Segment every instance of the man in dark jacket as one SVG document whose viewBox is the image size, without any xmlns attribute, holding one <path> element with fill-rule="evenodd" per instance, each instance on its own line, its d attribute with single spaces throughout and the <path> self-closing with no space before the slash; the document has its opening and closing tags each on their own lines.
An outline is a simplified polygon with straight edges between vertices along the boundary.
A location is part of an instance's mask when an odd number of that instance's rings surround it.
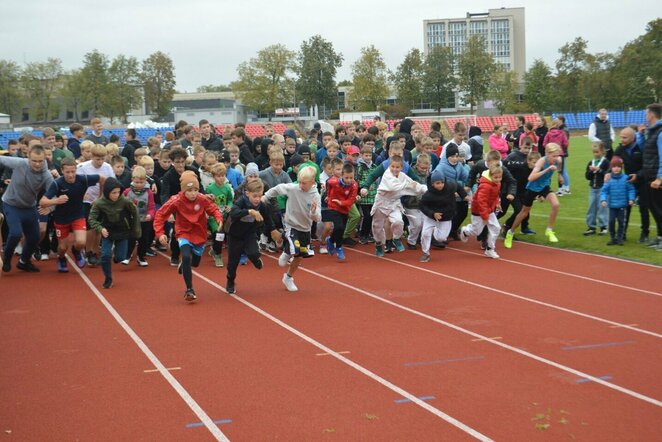
<svg viewBox="0 0 662 442">
<path fill-rule="evenodd" d="M 137 134 L 135 129 L 130 128 L 125 130 L 125 139 L 126 143 L 122 150 L 121 155 L 126 158 L 127 158 L 128 162 L 129 169 L 131 169 L 136 165 L 134 151 L 142 147 L 141 142 L 137 138 Z"/>
<path fill-rule="evenodd" d="M 621 142 L 613 154 L 619 157 L 623 160 L 625 174 L 629 176 L 628 181 L 634 185 L 637 191 L 639 198 L 638 202 L 641 219 L 641 232 L 639 242 L 644 243 L 648 242 L 650 220 L 649 211 L 649 202 L 647 199 L 648 193 L 642 188 L 646 183 L 642 176 L 643 156 L 642 148 L 636 142 L 636 135 L 633 129 L 628 127 L 621 130 L 620 135 Z M 628 206 L 626 213 L 625 230 L 627 232 L 632 206 Z"/>
<path fill-rule="evenodd" d="M 588 138 L 590 142 L 602 141 L 605 147 L 605 153 L 608 160 L 612 160 L 613 152 L 612 146 L 615 139 L 615 132 L 608 119 L 607 109 L 600 109 L 596 117 L 589 127 Z"/>
<path fill-rule="evenodd" d="M 639 138 L 643 143 L 643 158 L 642 175 L 644 180 L 644 184 L 642 188 L 647 194 L 651 212 L 656 223 L 657 231 L 657 238 L 651 243 L 658 251 L 662 251 L 662 134 L 662 104 L 657 103 L 647 106 L 646 113 L 646 119 L 649 127 L 644 137 Z"/>
<path fill-rule="evenodd" d="M 213 132 L 211 124 L 205 119 L 199 120 L 199 126 L 201 134 L 201 142 L 203 146 L 206 150 L 210 150 L 215 152 L 219 152 L 222 150 L 223 146 L 222 140 Z"/>
</svg>

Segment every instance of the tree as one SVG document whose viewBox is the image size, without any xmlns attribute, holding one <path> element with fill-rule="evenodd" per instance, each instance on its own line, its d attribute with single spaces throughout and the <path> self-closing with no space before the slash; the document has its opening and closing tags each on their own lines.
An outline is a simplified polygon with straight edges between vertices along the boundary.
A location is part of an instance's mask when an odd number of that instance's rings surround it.
<svg viewBox="0 0 662 442">
<path fill-rule="evenodd" d="M 95 115 L 109 115 L 109 108 L 108 104 L 111 94 L 110 85 L 107 72 L 109 65 L 108 57 L 97 50 L 95 50 L 84 55 L 83 62 L 83 67 L 80 71 L 80 78 L 81 82 L 79 86 L 85 99 L 85 103 Z"/>
<path fill-rule="evenodd" d="M 80 112 L 84 105 L 85 97 L 79 85 L 82 83 L 81 72 L 80 70 L 72 70 L 72 71 L 65 73 L 63 77 L 62 95 L 64 99 L 64 103 L 67 109 L 68 110 L 72 110 L 74 121 L 80 121 Z"/>
<path fill-rule="evenodd" d="M 158 119 L 167 115 L 171 110 L 170 104 L 174 95 L 176 82 L 175 78 L 174 67 L 172 60 L 168 55 L 158 50 L 142 62 L 142 76 L 147 112 L 152 112 L 156 114 Z"/>
<path fill-rule="evenodd" d="M 232 86 L 220 84 L 222 85 L 214 85 L 211 84 L 207 85 L 203 85 L 198 87 L 196 92 L 201 93 L 225 92 L 229 92 L 233 90 L 232 89 L 231 87 Z"/>
<path fill-rule="evenodd" d="M 437 45 L 433 47 L 425 60 L 423 68 L 423 92 L 426 100 L 429 100 L 433 109 L 440 113 L 443 108 L 453 107 L 455 90 L 457 82 L 454 71 L 453 62 L 453 54 L 449 47 Z"/>
<path fill-rule="evenodd" d="M 142 93 L 143 85 L 141 79 L 140 65 L 138 59 L 134 57 L 128 57 L 120 54 L 111 62 L 108 73 L 110 87 L 112 91 L 112 95 L 109 99 L 109 117 L 119 116 L 124 124 L 128 123 L 127 114 L 133 109 L 139 107 L 142 103 Z"/>
<path fill-rule="evenodd" d="M 265 47 L 258 52 L 257 56 L 246 62 L 242 62 L 237 69 L 239 79 L 232 84 L 233 92 L 248 107 L 262 113 L 274 113 L 276 108 L 283 107 L 288 107 L 293 104 L 297 106 L 294 87 L 294 81 L 291 76 L 295 66 L 293 61 L 296 54 L 280 44 Z"/>
<path fill-rule="evenodd" d="M 338 83 L 338 87 L 344 87 L 353 86 L 352 82 L 349 80 L 343 80 Z"/>
<path fill-rule="evenodd" d="M 21 73 L 21 69 L 15 62 L 6 60 L 0 60 L 0 112 L 12 115 L 16 115 L 20 112 L 21 98 L 20 87 Z"/>
<path fill-rule="evenodd" d="M 492 56 L 487 52 L 485 39 L 479 35 L 474 35 L 469 38 L 464 49 L 458 59 L 458 84 L 459 88 L 463 93 L 466 101 L 470 106 L 470 113 L 473 114 L 474 108 L 479 101 L 487 97 L 496 66 Z"/>
<path fill-rule="evenodd" d="M 353 89 L 349 94 L 349 103 L 355 110 L 364 111 L 377 110 L 383 105 L 385 100 L 388 95 L 387 76 L 388 74 L 386 65 L 378 49 L 372 45 L 361 49 L 361 56 L 352 66 L 352 77 Z"/>
<path fill-rule="evenodd" d="M 555 85 L 556 97 L 556 108 L 563 109 L 569 111 L 575 111 L 584 110 L 587 105 L 586 95 L 587 77 L 588 66 L 591 60 L 591 56 L 586 51 L 588 42 L 580 37 L 577 37 L 573 42 L 564 44 L 559 50 L 560 57 L 556 62 L 556 68 L 557 72 Z"/>
<path fill-rule="evenodd" d="M 406 108 L 410 110 L 420 104 L 422 100 L 423 78 L 423 62 L 420 50 L 416 48 L 412 48 L 405 56 L 404 60 L 398 67 L 396 72 L 390 77 L 395 87 L 398 103 Z"/>
<path fill-rule="evenodd" d="M 28 99 L 32 101 L 34 113 L 34 120 L 41 121 L 49 120 L 57 116 L 58 106 L 54 100 L 60 86 L 60 81 L 63 74 L 63 70 L 61 60 L 56 58 L 48 58 L 46 62 L 38 62 L 28 63 L 24 69 L 21 78 L 21 83 Z"/>
<path fill-rule="evenodd" d="M 296 89 L 299 99 L 308 106 L 318 105 L 334 109 L 337 105 L 337 88 L 335 80 L 337 69 L 342 66 L 343 56 L 335 51 L 331 42 L 324 40 L 320 35 L 316 35 L 303 42 L 297 57 L 297 63 L 296 70 L 299 76 L 296 82 Z"/>
<path fill-rule="evenodd" d="M 536 59 L 530 69 L 525 73 L 524 78 L 525 85 L 524 96 L 525 100 L 532 110 L 539 112 L 544 112 L 549 110 L 552 104 L 553 80 L 551 70 L 547 64 L 542 59 Z"/>
<path fill-rule="evenodd" d="M 514 113 L 517 106 L 517 92 L 518 87 L 516 73 L 499 66 L 496 71 L 492 85 L 490 95 L 501 115 L 508 113 Z"/>
</svg>

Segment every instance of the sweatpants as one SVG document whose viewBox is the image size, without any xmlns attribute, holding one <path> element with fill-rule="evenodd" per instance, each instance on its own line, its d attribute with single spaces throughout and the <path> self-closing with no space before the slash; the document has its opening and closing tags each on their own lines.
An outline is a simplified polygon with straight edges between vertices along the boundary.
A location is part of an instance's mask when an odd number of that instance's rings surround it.
<svg viewBox="0 0 662 442">
<path fill-rule="evenodd" d="M 16 248 L 20 241 L 22 236 L 25 235 L 25 241 L 20 259 L 24 263 L 28 263 L 32 255 L 38 246 L 40 234 L 39 233 L 39 227 L 38 214 L 36 206 L 29 208 L 21 208 L 5 203 L 3 207 L 6 219 L 5 222 L 8 227 L 8 235 L 4 250 L 4 262 L 10 262 Z"/>
<path fill-rule="evenodd" d="M 407 218 L 409 224 L 407 242 L 411 245 L 416 245 L 417 242 L 423 228 L 425 215 L 418 209 L 406 208 L 405 211 L 405 215 Z"/>
<path fill-rule="evenodd" d="M 393 239 L 398 239 L 403 235 L 404 224 L 401 212 L 397 210 L 392 211 L 387 215 L 378 210 L 373 214 L 372 227 L 373 236 L 376 243 L 384 244 L 386 240 L 386 236 L 384 227 L 387 220 L 390 222 Z"/>
<path fill-rule="evenodd" d="M 466 236 L 476 236 L 481 233 L 483 229 L 487 226 L 488 230 L 487 243 L 487 248 L 490 250 L 494 250 L 496 240 L 500 232 L 500 226 L 495 213 L 494 212 L 489 215 L 488 220 L 483 220 L 482 217 L 471 214 L 471 224 L 462 228 L 462 230 Z"/>
<path fill-rule="evenodd" d="M 251 233 L 243 237 L 226 236 L 228 253 L 227 274 L 227 279 L 229 283 L 234 283 L 236 277 L 236 273 L 240 260 L 242 254 L 246 254 L 247 258 L 257 267 L 261 255 L 259 249 L 257 240 L 255 235 Z"/>
<path fill-rule="evenodd" d="M 434 236 L 435 240 L 441 242 L 446 241 L 450 233 L 452 226 L 452 220 L 444 221 L 437 221 L 424 215 L 421 236 L 421 246 L 423 254 L 429 254 L 432 236 Z"/>
</svg>

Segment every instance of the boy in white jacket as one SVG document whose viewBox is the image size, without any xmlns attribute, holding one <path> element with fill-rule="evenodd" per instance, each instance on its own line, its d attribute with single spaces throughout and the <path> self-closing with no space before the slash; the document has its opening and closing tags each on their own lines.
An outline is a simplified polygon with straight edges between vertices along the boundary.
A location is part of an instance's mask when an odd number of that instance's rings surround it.
<svg viewBox="0 0 662 442">
<path fill-rule="evenodd" d="M 427 191 L 427 186 L 418 183 L 402 172 L 403 164 L 403 157 L 395 156 L 390 159 L 389 167 L 382 176 L 371 212 L 372 218 L 372 231 L 376 247 L 376 256 L 384 256 L 383 245 L 386 239 L 384 225 L 388 218 L 393 235 L 393 242 L 396 248 L 400 252 L 404 251 L 404 247 L 400 239 L 403 233 L 404 224 L 402 216 L 404 211 L 400 198 L 405 195 L 421 195 Z M 361 189 L 362 196 L 367 193 L 366 189 Z"/>
</svg>

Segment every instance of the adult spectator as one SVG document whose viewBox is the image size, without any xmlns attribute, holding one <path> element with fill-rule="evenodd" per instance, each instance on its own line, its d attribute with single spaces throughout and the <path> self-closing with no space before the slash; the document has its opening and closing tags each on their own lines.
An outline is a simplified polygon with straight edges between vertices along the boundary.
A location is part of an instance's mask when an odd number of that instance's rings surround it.
<svg viewBox="0 0 662 442">
<path fill-rule="evenodd" d="M 29 261 L 39 242 L 40 237 L 37 207 L 37 196 L 43 194 L 55 180 L 49 171 L 45 158 L 45 151 L 41 144 L 35 144 L 30 148 L 27 159 L 4 156 L 0 156 L 0 165 L 13 170 L 11 181 L 3 195 L 3 207 L 9 229 L 7 240 L 4 249 L 2 272 L 9 272 L 11 268 L 11 260 L 15 250 L 22 236 L 25 235 L 25 242 L 17 266 L 21 270 L 29 272 L 36 272 L 40 270 Z"/>
<path fill-rule="evenodd" d="M 103 125 L 102 120 L 96 117 L 91 120 L 90 125 L 91 125 L 92 133 L 85 138 L 97 144 L 101 144 L 105 146 L 105 145 L 109 143 L 108 137 L 102 133 L 103 131 Z"/>
<path fill-rule="evenodd" d="M 513 149 L 514 151 L 519 150 L 519 143 L 520 137 L 524 132 L 524 127 L 526 122 L 524 116 L 520 116 L 522 115 L 516 117 L 517 123 L 517 127 L 512 136 L 513 142 Z"/>
<path fill-rule="evenodd" d="M 648 127 L 643 140 L 643 163 L 642 168 L 644 183 L 642 187 L 644 192 L 648 192 L 648 200 L 650 204 L 650 210 L 656 224 L 657 230 L 657 238 L 650 244 L 662 252 L 662 135 L 662 122 L 661 118 L 662 114 L 662 104 L 657 103 L 646 106 L 646 119 Z"/>
<path fill-rule="evenodd" d="M 538 114 L 535 114 L 535 133 L 537 137 L 538 143 L 537 142 L 538 147 L 538 151 L 544 156 L 543 154 L 545 151 L 543 143 L 544 139 L 547 134 L 549 130 L 547 124 L 546 119 Z"/>
<path fill-rule="evenodd" d="M 590 142 L 600 141 L 604 144 L 606 156 L 608 160 L 611 160 L 613 153 L 613 143 L 615 139 L 615 132 L 608 119 L 608 114 L 605 108 L 599 110 L 596 117 L 589 127 L 588 134 L 588 138 Z"/>
<path fill-rule="evenodd" d="M 636 143 L 636 133 L 632 128 L 628 127 L 621 130 L 620 135 L 620 144 L 615 150 L 614 155 L 619 157 L 623 160 L 624 168 L 624 173 L 628 175 L 628 181 L 634 185 L 637 191 L 639 197 L 638 204 L 641 217 L 641 232 L 639 240 L 640 243 L 647 243 L 649 239 L 649 225 L 650 223 L 648 193 L 642 187 L 646 185 L 642 175 L 643 158 L 642 147 Z M 632 206 L 628 206 L 626 213 L 625 226 L 625 231 L 627 232 Z"/>
<path fill-rule="evenodd" d="M 210 150 L 214 152 L 219 152 L 222 150 L 223 146 L 222 140 L 218 138 L 212 129 L 212 127 L 208 120 L 204 119 L 199 121 L 199 125 L 201 136 L 201 141 L 202 145 L 206 150 Z"/>
</svg>

